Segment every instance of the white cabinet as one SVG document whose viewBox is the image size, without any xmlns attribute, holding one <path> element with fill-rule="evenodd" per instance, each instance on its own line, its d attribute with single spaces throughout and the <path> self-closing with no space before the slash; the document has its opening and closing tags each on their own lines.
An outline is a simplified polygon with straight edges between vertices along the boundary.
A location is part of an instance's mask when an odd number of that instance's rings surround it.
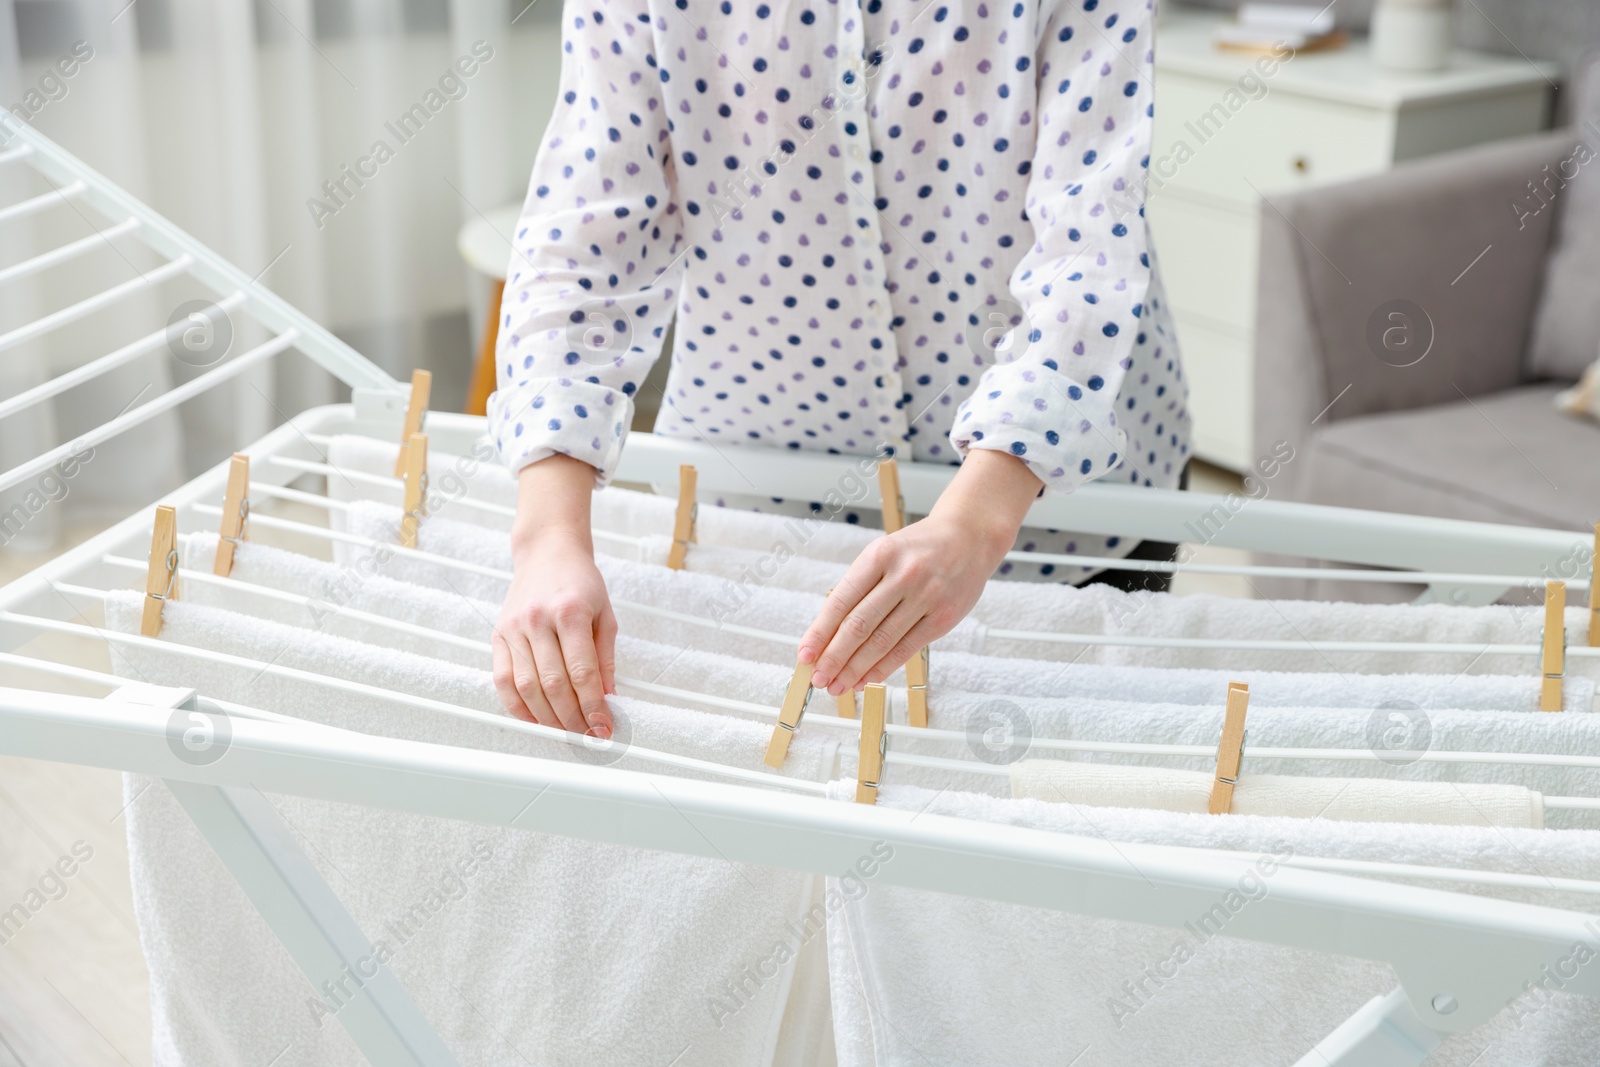
<svg viewBox="0 0 1600 1067">
<path fill-rule="evenodd" d="M 1515 58 L 1457 52 L 1450 69 L 1426 75 L 1381 71 L 1372 65 L 1365 40 L 1358 39 L 1336 52 L 1306 54 L 1275 62 L 1277 68 L 1264 77 L 1255 66 L 1258 57 L 1215 49 L 1211 35 L 1222 16 L 1178 11 L 1162 19 L 1157 29 L 1155 114 L 1147 210 L 1190 384 L 1196 456 L 1239 471 L 1253 466 L 1253 380 L 1259 215 L 1278 194 L 1382 172 L 1399 161 L 1545 129 L 1558 67 Z"/>
</svg>

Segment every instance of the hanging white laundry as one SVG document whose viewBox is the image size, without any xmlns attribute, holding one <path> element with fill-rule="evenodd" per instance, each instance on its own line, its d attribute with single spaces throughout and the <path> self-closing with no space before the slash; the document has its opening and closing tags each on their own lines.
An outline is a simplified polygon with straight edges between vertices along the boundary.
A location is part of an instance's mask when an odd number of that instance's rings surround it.
<svg viewBox="0 0 1600 1067">
<path fill-rule="evenodd" d="M 439 449 L 430 441 L 427 464 L 430 506 L 435 513 L 505 531 L 511 528 L 511 518 L 499 512 L 515 508 L 517 485 L 496 454 L 492 441 L 484 436 L 466 454 L 452 454 Z M 402 501 L 400 488 L 376 482 L 372 479 L 395 479 L 399 444 L 360 435 L 341 434 L 330 437 L 325 459 L 332 472 L 327 475 L 326 496 L 339 501 L 370 499 L 398 506 Z M 493 510 L 471 506 L 473 502 L 491 505 Z"/>
<path fill-rule="evenodd" d="M 890 751 L 980 763 L 969 771 L 891 766 L 885 781 L 1003 795 L 1011 789 L 1005 777 L 983 772 L 1025 758 L 1073 758 L 1033 742 L 1048 739 L 1214 746 L 1222 729 L 1222 700 L 1230 676 L 1251 682 L 1251 746 L 1288 749 L 1348 749 L 1360 755 L 1382 752 L 1381 760 L 1284 760 L 1250 757 L 1247 773 L 1516 785 L 1556 795 L 1600 795 L 1600 773 L 1586 769 L 1429 761 L 1418 752 L 1600 753 L 1600 717 L 1454 708 L 1434 694 L 1515 691 L 1518 679 L 1348 675 L 1346 684 L 1371 696 L 1370 704 L 1341 707 L 1269 704 L 1255 692 L 1293 694 L 1296 677 L 1319 681 L 1312 694 L 1336 691 L 1339 679 L 1315 675 L 1140 671 L 1126 667 L 1091 667 L 1063 672 L 1060 664 L 944 654 L 935 657 L 930 703 L 930 728 L 958 733 L 958 741 L 906 734 L 894 737 Z M 721 634 L 641 616 L 662 626 L 650 641 L 623 633 L 618 639 L 618 673 L 627 694 L 629 677 L 708 698 L 633 693 L 727 714 L 725 700 L 778 708 L 793 668 L 787 663 L 754 661 L 697 647 L 694 638 L 718 644 Z M 356 585 L 349 606 L 486 642 L 497 613 L 489 604 L 379 576 Z M 333 564 L 247 541 L 235 552 L 234 577 L 293 592 L 327 588 L 344 572 Z M 485 665 L 483 652 L 451 648 L 380 625 L 341 617 L 323 605 L 316 626 L 354 638 Z M 307 609 L 237 596 L 233 588 L 196 582 L 187 594 L 192 600 L 230 603 L 306 626 Z M 611 561 L 607 568 L 641 574 L 653 588 L 634 592 L 646 602 L 679 605 L 686 574 Z M 1210 757 L 1119 757 L 1095 757 L 1116 764 L 1202 773 L 1214 765 Z M 1182 675 L 1177 686 L 1143 681 L 1150 699 L 1118 699 L 1116 684 L 1137 673 Z M 945 684 L 941 666 L 953 675 L 993 680 L 993 693 L 969 693 Z M 1564 809 L 1550 813 L 1553 825 L 1598 825 L 1600 814 Z M 890 721 L 907 723 L 904 687 L 890 690 Z M 209 533 L 191 536 L 186 551 L 207 559 L 217 537 Z M 799 736 L 851 737 L 814 724 Z M 1162 698 L 1170 688 L 1195 698 L 1188 705 Z M 1076 685 L 1074 678 L 1096 678 L 1101 672 L 1115 676 L 1096 685 Z M 842 766 L 854 768 L 854 745 L 845 744 Z M 832 713 L 832 702 L 822 699 L 813 712 Z M 1113 697 L 1085 694 L 1095 688 Z"/>
<path fill-rule="evenodd" d="M 1438 757 L 1451 752 L 1527 753 L 1580 756 L 1600 752 L 1600 717 L 1589 715 L 1543 715 L 1482 711 L 1433 712 L 1412 737 L 1415 749 L 1379 747 L 1372 742 L 1373 714 L 1359 709 L 1252 708 L 1243 774 L 1390 781 L 1513 785 L 1555 796 L 1600 796 L 1600 770 L 1586 767 L 1524 766 L 1501 762 L 1448 762 Z M 1021 760 L 1081 760 L 1111 767 L 1192 772 L 1206 776 L 1207 794 L 1224 717 L 1222 706 L 1116 704 L 1074 700 L 1036 701 L 993 698 L 973 725 L 947 724 L 967 740 L 954 745 L 912 732 L 891 737 L 884 781 L 1005 796 L 1012 792 L 1008 777 L 894 764 L 895 754 L 938 756 L 985 763 L 997 770 Z M 1085 756 L 1051 749 L 1041 742 L 1050 737 L 1087 742 L 1193 746 L 1206 755 L 1104 754 Z M 1545 815 L 1551 827 L 1600 828 L 1600 812 L 1551 808 Z M 1252 755 L 1250 749 L 1340 749 L 1355 757 L 1294 759 Z M 853 753 L 847 747 L 841 758 L 844 767 L 852 766 Z M 929 726 L 941 728 L 935 712 Z"/>
<path fill-rule="evenodd" d="M 1397 985 L 1388 967 L 1361 960 L 1247 942 L 1226 936 L 1230 920 L 1270 893 L 1282 857 L 1309 856 L 1446 866 L 1563 878 L 1600 878 L 1600 832 L 1352 823 L 1269 817 L 1225 817 L 1055 804 L 890 786 L 879 792 L 878 806 L 1054 830 L 1104 842 L 1108 860 L 1126 863 L 1116 844 L 1129 841 L 1226 849 L 1257 856 L 1255 870 L 1181 929 L 1159 928 L 876 884 L 842 906 L 849 941 L 829 947 L 839 1067 L 922 1067 L 926 1064 L 1072 1064 L 1077 1067 L 1160 1064 L 1164 1067 L 1285 1067 L 1363 1004 Z M 1530 992 L 1484 1027 L 1449 1037 L 1427 1062 L 1452 1067 L 1589 1067 L 1600 1036 L 1600 1007 L 1591 999 L 1533 986 L 1543 975 L 1529 974 Z M 1594 911 L 1596 897 L 1552 890 L 1484 887 L 1476 892 L 1552 906 Z M 833 790 L 840 800 L 853 798 L 854 783 L 844 781 Z"/>
<path fill-rule="evenodd" d="M 1482 647 L 1493 644 L 1539 645 L 1543 612 L 1530 608 L 1261 601 L 1223 597 L 1125 593 L 1100 584 L 1084 588 L 991 581 L 971 615 L 932 647 L 1002 656 L 1133 665 L 1243 670 L 1302 670 L 1371 673 L 1457 673 L 1473 668 L 1507 674 L 1506 662 L 1527 666 L 1528 677 L 1537 678 L 1535 656 L 1485 656 Z M 671 576 L 686 596 L 682 610 L 726 621 L 764 615 L 772 620 L 764 627 L 799 636 L 820 608 L 821 596 L 692 572 L 650 568 Z M 421 524 L 418 545 L 426 551 L 506 572 L 511 568 L 509 539 L 495 531 L 441 517 Z M 1119 635 L 1128 637 L 1264 639 L 1294 642 L 1293 651 L 1080 645 L 994 635 L 998 628 L 1013 632 Z M 404 578 L 493 601 L 503 599 L 507 582 L 409 558 L 395 564 Z M 356 501 L 346 514 L 351 532 L 375 540 L 394 541 L 400 510 L 371 501 Z M 1336 652 L 1324 646 L 1333 641 L 1447 642 L 1473 646 L 1466 652 Z M 598 560 L 614 600 L 654 580 L 636 565 L 602 557 Z M 1568 677 L 1600 675 L 1600 659 L 1568 657 Z M 1575 607 L 1566 614 L 1573 641 L 1587 629 L 1586 611 Z M 338 551 L 341 560 L 363 550 L 346 544 Z"/>
<path fill-rule="evenodd" d="M 602 556 L 596 559 L 624 631 L 653 640 L 715 649 L 764 662 L 792 664 L 800 635 L 820 607 L 820 596 L 746 586 L 723 579 Z M 442 519 L 420 523 L 417 544 L 423 551 L 503 572 L 510 568 L 509 547 L 505 538 L 469 524 Z M 503 601 L 508 582 L 439 563 L 396 555 L 385 567 L 386 575 L 496 603 Z M 356 501 L 347 512 L 351 533 L 373 541 L 393 544 L 399 509 L 368 501 Z M 983 644 L 980 624 L 968 619 L 934 646 L 976 652 Z M 629 603 L 668 608 L 704 620 L 700 627 L 634 610 Z M 343 566 L 374 550 L 362 545 L 336 544 L 335 559 Z M 775 635 L 775 639 L 751 637 L 728 629 L 728 624 L 759 629 Z"/>
<path fill-rule="evenodd" d="M 389 577 L 393 556 L 355 555 L 358 566 L 342 566 L 262 544 L 247 541 L 236 550 L 233 578 L 309 598 L 305 605 L 282 604 L 256 597 L 241 598 L 222 588 L 195 583 L 185 597 L 270 618 L 480 667 L 488 666 L 488 655 L 387 628 L 369 626 L 339 613 L 347 607 L 487 643 L 500 605 Z M 942 722 L 960 721 L 961 710 L 941 714 L 946 698 L 957 693 L 1177 704 L 1215 704 L 1237 671 L 1113 666 L 980 656 L 942 650 L 932 661 L 931 701 L 934 713 Z M 1537 680 L 1521 675 L 1381 675 L 1249 671 L 1252 706 L 1386 708 L 1400 715 L 1441 709 L 1539 711 Z M 619 661 L 637 677 L 653 677 L 656 670 L 673 669 L 681 680 L 705 675 L 708 692 L 734 697 L 755 675 L 761 677 L 755 693 L 737 699 L 770 700 L 788 684 L 789 668 L 693 649 L 641 640 L 635 653 L 629 633 L 619 641 Z M 216 533 L 203 532 L 184 536 L 186 566 L 207 569 L 215 551 Z M 1593 705 L 1594 680 L 1575 676 L 1563 687 L 1567 711 L 1590 711 Z M 903 689 L 891 691 L 891 712 L 904 706 Z M 675 630 L 674 638 L 689 636 L 684 627 L 655 622 L 659 630 Z M 643 617 L 630 621 L 629 631 L 651 622 Z M 664 650 L 665 656 L 645 656 L 645 647 Z"/>
<path fill-rule="evenodd" d="M 1476 783 L 1509 782 L 1554 795 L 1600 795 L 1600 771 L 1556 767 L 1509 768 L 1495 763 L 1443 763 L 1421 757 L 1421 750 L 1580 754 L 1600 751 L 1600 717 L 1420 706 L 1407 696 L 1424 699 L 1443 688 L 1468 692 L 1481 680 L 1421 676 L 1353 679 L 1377 699 L 1371 705 L 1350 707 L 1274 706 L 1255 699 L 1255 674 L 1234 675 L 1252 684 L 1251 744 L 1258 747 L 1343 749 L 1384 758 L 1352 761 L 1249 758 L 1250 774 L 1316 775 L 1321 777 Z M 963 656 L 996 681 L 996 693 L 973 693 L 935 684 L 930 697 L 930 728 L 956 733 L 956 741 L 913 734 L 894 737 L 891 752 L 966 761 L 970 771 L 890 766 L 889 782 L 1007 795 L 1008 779 L 985 771 L 1026 758 L 1068 757 L 1039 743 L 1047 739 L 1187 745 L 1213 750 L 1221 730 L 1226 679 L 1218 676 L 1208 693 L 1187 704 L 1157 699 L 1138 701 L 1084 695 L 1055 664 Z M 776 709 L 793 670 L 789 663 L 760 663 L 708 649 L 729 644 L 717 630 L 701 631 L 652 616 L 640 617 L 661 625 L 653 640 L 619 636 L 617 662 L 622 692 L 728 715 L 727 700 Z M 487 642 L 496 608 L 451 594 L 375 576 L 354 589 L 350 607 Z M 234 576 L 300 594 L 328 585 L 336 565 L 249 542 L 236 551 Z M 317 625 L 335 633 L 391 647 L 462 656 L 464 662 L 486 667 L 486 652 L 432 646 L 427 638 L 397 633 L 392 627 L 333 614 L 324 606 Z M 226 604 L 303 625 L 310 612 L 294 605 L 238 595 L 237 587 L 196 582 L 186 595 L 196 602 Z M 647 603 L 680 605 L 681 572 L 613 562 L 607 567 L 642 572 L 657 588 L 636 592 Z M 1211 757 L 1097 756 L 1104 763 L 1203 772 L 1215 765 Z M 1553 826 L 1600 826 L 1600 813 L 1565 810 L 1550 813 Z M 185 550 L 204 562 L 215 545 L 215 534 L 190 536 Z M 890 721 L 906 724 L 905 690 L 890 689 Z M 704 697 L 630 689 L 630 678 Z M 800 736 L 850 737 L 817 723 L 803 728 Z M 1269 676 L 1287 694 L 1297 675 Z M 832 701 L 824 696 L 812 711 L 832 715 Z M 844 745 L 844 767 L 853 768 L 854 746 Z M 1508 689 L 1510 684 L 1490 679 L 1492 691 Z M 1089 668 L 1126 675 L 1130 668 Z M 933 660 L 937 666 L 957 657 L 942 654 Z"/>
<path fill-rule="evenodd" d="M 930 700 L 936 700 L 941 687 L 976 693 L 1007 693 L 1017 696 L 1046 696 L 1067 693 L 1090 698 L 1186 704 L 1212 704 L 1234 679 L 1249 681 L 1252 707 L 1283 706 L 1386 708 L 1401 712 L 1455 708 L 1539 712 L 1539 687 L 1536 675 L 1451 673 L 1441 674 L 1381 674 L 1251 670 L 1245 674 L 1227 669 L 1136 667 L 945 653 L 933 660 Z M 1593 711 L 1596 681 L 1569 674 L 1563 687 L 1564 711 Z"/>
<path fill-rule="evenodd" d="M 697 526 L 699 540 L 706 544 L 849 564 L 881 531 L 838 521 L 810 520 L 715 505 L 715 493 L 700 493 Z M 486 463 L 478 453 L 464 456 L 429 451 L 430 490 L 442 516 L 509 531 L 510 518 L 460 502 L 464 498 L 512 509 L 516 507 L 516 482 L 496 459 Z M 669 543 L 676 510 L 676 498 L 608 485 L 592 497 L 592 524 L 595 529 L 633 537 L 665 537 Z M 335 435 L 328 444 L 328 463 L 338 471 L 392 478 L 397 446 L 358 435 Z M 399 490 L 336 474 L 328 478 L 328 496 L 343 501 L 370 499 L 393 505 L 400 504 Z M 838 489 L 845 504 L 877 504 L 877 482 L 856 479 Z M 665 554 L 634 557 L 623 545 L 602 538 L 595 547 L 606 554 L 664 562 Z"/>
<path fill-rule="evenodd" d="M 814 879 L 796 873 L 277 796 L 275 805 L 366 932 L 392 949 L 390 965 L 463 1063 L 526 1064 L 524 1049 L 536 1049 L 543 1062 L 665 1063 L 692 1047 L 692 1062 L 743 1066 L 771 1062 L 793 971 L 782 967 L 733 1014 L 709 1013 L 706 1000 L 755 961 L 766 958 L 810 902 Z M 130 776 L 128 816 L 137 912 L 151 962 L 158 1048 L 173 1062 L 336 1066 L 364 1062 L 309 987 L 164 787 Z M 494 712 L 499 707 L 486 672 L 176 600 L 164 606 L 163 649 L 113 647 L 117 672 L 139 680 L 196 687 L 209 696 L 356 730 L 566 760 L 585 758 L 659 772 L 664 768 L 627 754 L 594 753 L 529 735 L 242 667 L 201 662 L 171 649 L 190 645 Z M 760 724 L 617 698 L 618 739 L 757 771 L 766 731 Z M 837 747 L 826 737 L 797 737 L 784 772 L 819 782 L 828 776 Z M 108 627 L 137 634 L 142 595 L 118 591 L 107 599 Z"/>
<path fill-rule="evenodd" d="M 1524 787 L 1498 783 L 1484 784 L 1399 781 L 1242 773 L 1233 791 L 1229 813 L 1239 815 L 1277 816 L 1355 822 L 1390 822 L 1543 829 L 1545 815 L 1542 795 Z M 1009 765 L 1013 798 L 1090 806 L 1138 808 L 1206 815 L 1215 778 L 1211 773 L 1142 766 L 1126 766 L 1057 759 L 1025 759 Z"/>
</svg>

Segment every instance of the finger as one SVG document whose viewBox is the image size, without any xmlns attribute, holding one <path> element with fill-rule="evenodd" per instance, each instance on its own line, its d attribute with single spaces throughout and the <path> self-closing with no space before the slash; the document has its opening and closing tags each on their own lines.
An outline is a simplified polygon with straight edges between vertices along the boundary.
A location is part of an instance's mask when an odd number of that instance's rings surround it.
<svg viewBox="0 0 1600 1067">
<path fill-rule="evenodd" d="M 587 728 L 578 699 L 571 684 L 562 650 L 554 629 L 540 628 L 530 635 L 530 644 L 536 666 L 535 677 L 545 699 L 554 713 L 558 726 L 576 733 L 585 733 Z"/>
<path fill-rule="evenodd" d="M 568 681 L 577 701 L 582 720 L 583 731 L 605 740 L 610 735 L 611 717 L 605 698 L 595 639 L 595 627 L 591 621 L 570 616 L 557 622 L 557 635 Z"/>
<path fill-rule="evenodd" d="M 824 679 L 823 683 L 828 690 L 836 695 L 845 691 L 848 685 L 841 685 L 840 675 L 860 648 L 866 643 L 899 602 L 900 591 L 887 583 L 880 583 L 841 621 L 836 632 L 816 662 L 816 675 Z M 870 662 L 875 662 L 893 645 L 892 641 L 882 644 Z"/>
<path fill-rule="evenodd" d="M 948 632 L 934 623 L 932 615 L 926 615 L 907 632 L 887 655 L 862 676 L 861 681 L 867 683 L 883 682 L 897 670 L 910 661 L 913 656 L 919 654 L 920 650 Z"/>
<path fill-rule="evenodd" d="M 833 638 L 841 622 L 869 591 L 875 587 L 883 576 L 883 567 L 878 564 L 876 556 L 870 546 L 855 561 L 847 573 L 829 593 L 818 615 L 801 639 L 797 663 L 814 663 Z M 829 679 L 816 679 L 824 686 Z"/>
<path fill-rule="evenodd" d="M 496 692 L 507 712 L 515 718 L 530 722 L 536 721 L 533 713 L 526 705 L 517 689 L 513 671 L 512 657 L 505 641 L 497 627 L 492 638 L 493 668 L 493 680 Z"/>
<path fill-rule="evenodd" d="M 561 723 L 546 698 L 539 681 L 537 664 L 526 635 L 518 632 L 506 637 L 507 650 L 510 657 L 514 687 L 536 723 L 559 730 Z"/>
<path fill-rule="evenodd" d="M 618 627 L 614 613 L 608 605 L 597 620 L 595 630 L 596 646 L 604 690 L 609 695 L 614 695 L 616 691 L 615 666 L 615 649 Z"/>
<path fill-rule="evenodd" d="M 858 647 L 833 681 L 841 693 L 863 682 L 868 671 L 883 660 L 922 617 L 923 610 L 902 600 Z"/>
</svg>

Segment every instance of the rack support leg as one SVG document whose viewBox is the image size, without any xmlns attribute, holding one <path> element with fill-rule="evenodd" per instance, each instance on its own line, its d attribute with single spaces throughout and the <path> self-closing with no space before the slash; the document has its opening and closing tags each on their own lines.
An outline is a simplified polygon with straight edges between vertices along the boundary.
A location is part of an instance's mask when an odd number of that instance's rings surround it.
<svg viewBox="0 0 1600 1067">
<path fill-rule="evenodd" d="M 291 832 L 266 798 L 254 789 L 223 787 L 166 779 L 167 785 L 315 988 L 327 980 L 348 982 L 348 975 L 360 976 L 360 988 L 334 1015 L 374 1067 L 458 1067 L 458 1063 L 387 965 L 378 961 L 372 944 L 295 841 Z"/>
<path fill-rule="evenodd" d="M 1442 1043 L 1442 1035 L 1420 1021 L 1412 1009 L 1403 989 L 1398 989 L 1386 996 L 1374 998 L 1356 1012 L 1296 1063 L 1295 1067 L 1417 1067 Z"/>
</svg>

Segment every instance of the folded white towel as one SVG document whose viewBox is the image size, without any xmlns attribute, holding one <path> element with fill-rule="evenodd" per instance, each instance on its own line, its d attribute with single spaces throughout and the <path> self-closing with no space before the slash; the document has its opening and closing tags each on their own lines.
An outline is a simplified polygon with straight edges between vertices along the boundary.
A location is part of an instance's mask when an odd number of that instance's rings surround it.
<svg viewBox="0 0 1600 1067">
<path fill-rule="evenodd" d="M 811 900 L 813 879 L 795 873 L 284 797 L 272 800 L 363 929 L 395 951 L 391 966 L 462 1063 L 525 1064 L 529 1049 L 547 1063 L 667 1063 L 690 1047 L 692 1062 L 739 1066 L 771 1062 L 792 971 L 751 988 L 738 1012 L 711 1013 L 706 1005 L 772 949 Z M 339 1027 L 321 1011 L 304 980 L 166 790 L 133 778 L 128 816 L 137 912 L 151 966 L 157 1049 L 166 1050 L 166 1062 L 324 1065 L 363 1063 Z M 205 663 L 165 649 L 119 648 L 113 655 L 118 673 L 351 729 L 561 759 L 602 758 L 561 743 L 237 667 Z M 163 643 L 203 647 L 494 712 L 498 705 L 486 672 L 178 600 L 164 609 Z M 621 739 L 758 771 L 769 730 L 759 724 L 625 699 L 613 699 Z M 835 760 L 830 738 L 796 737 L 784 773 L 824 781 Z M 141 596 L 118 592 L 106 601 L 109 628 L 137 633 Z M 616 766 L 663 770 L 623 752 Z"/>
<path fill-rule="evenodd" d="M 1168 1067 L 1279 1067 L 1294 1062 L 1366 1001 L 1395 988 L 1391 969 L 1372 962 L 1228 939 L 1230 918 L 1271 892 L 1280 857 L 1311 856 L 1445 866 L 1562 878 L 1600 879 L 1600 832 L 1358 823 L 1256 816 L 1229 818 L 1133 809 L 1095 808 L 889 786 L 880 791 L 879 806 L 1053 830 L 1104 842 L 1108 860 L 1124 862 L 1117 843 L 1137 842 L 1219 848 L 1265 857 L 1231 895 L 1181 929 L 1097 919 L 878 884 L 843 907 L 847 942 L 834 947 L 830 925 L 830 964 L 841 1067 L 907 1067 L 937 1064 L 1072 1063 L 1077 1067 L 1121 1067 L 1152 1062 Z M 1455 1067 L 1588 1067 L 1600 1035 L 1600 1005 L 1586 997 L 1535 988 L 1485 1027 L 1450 1037 L 1427 1061 Z M 1485 886 L 1476 893 L 1592 912 L 1594 896 L 1553 890 Z M 852 798 L 854 783 L 845 782 L 835 795 Z"/>
<path fill-rule="evenodd" d="M 1392 822 L 1511 827 L 1536 830 L 1544 826 L 1543 796 L 1520 786 L 1252 774 L 1240 776 L 1232 795 L 1230 814 L 1315 818 L 1352 822 Z M 1210 773 L 1151 767 L 1135 767 L 1057 759 L 1025 759 L 1009 765 L 1012 797 L 1102 807 L 1144 808 L 1206 815 L 1214 780 Z"/>
</svg>

